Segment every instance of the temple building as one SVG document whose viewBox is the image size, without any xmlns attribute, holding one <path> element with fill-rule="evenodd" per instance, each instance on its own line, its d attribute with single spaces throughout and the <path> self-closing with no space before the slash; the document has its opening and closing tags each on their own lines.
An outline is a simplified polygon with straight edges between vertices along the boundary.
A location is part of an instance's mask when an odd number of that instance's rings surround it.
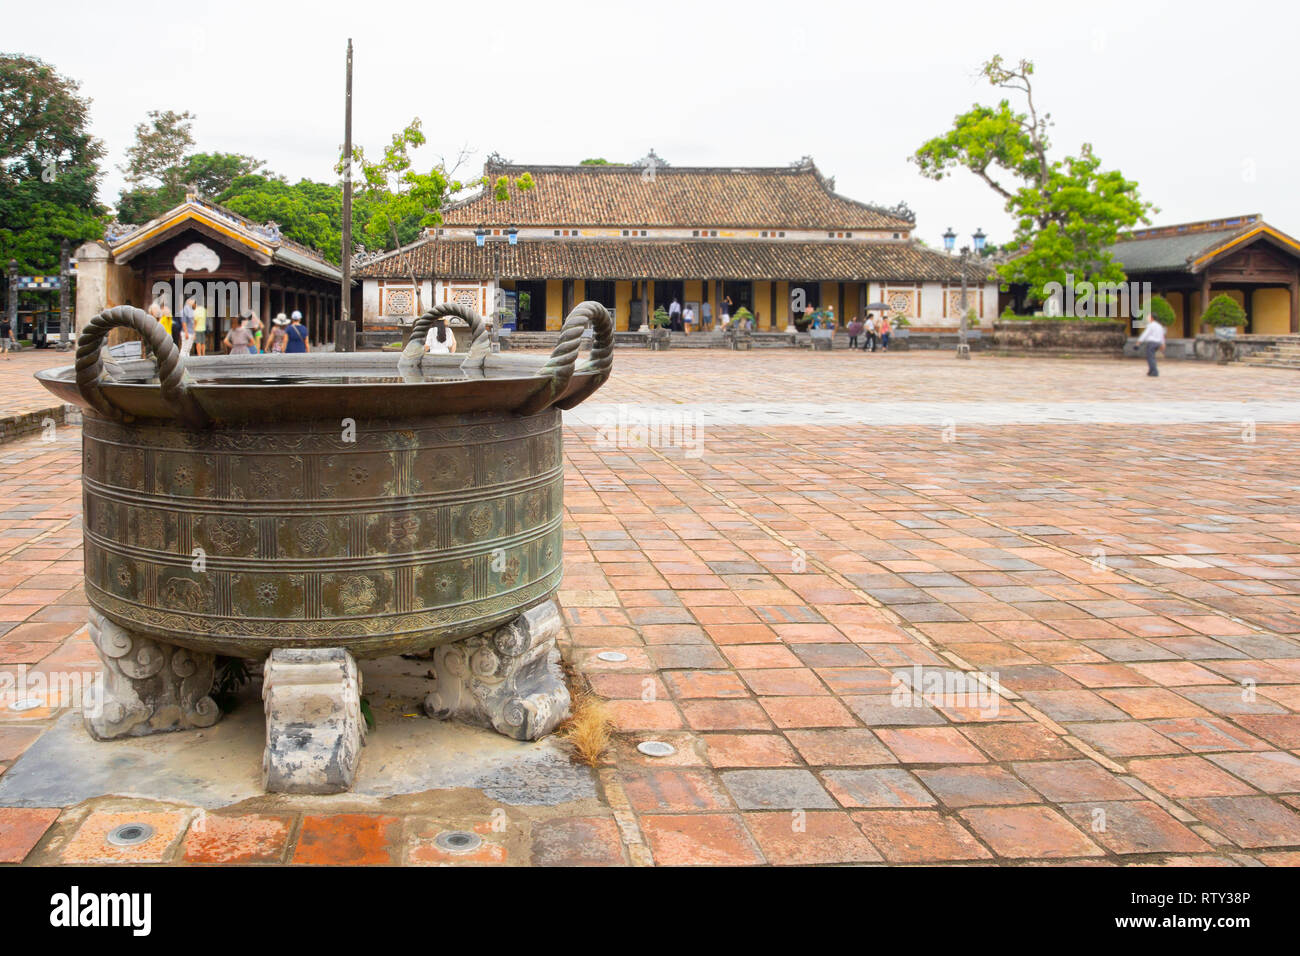
<svg viewBox="0 0 1300 956">
<path fill-rule="evenodd" d="M 340 311 L 341 270 L 313 250 L 283 237 L 275 223 L 259 224 L 191 193 L 183 203 L 141 226 L 111 226 L 103 240 L 84 244 L 76 250 L 77 272 L 76 325 L 78 329 L 105 308 L 126 304 L 144 308 L 165 292 L 174 315 L 191 295 L 206 305 L 209 315 L 209 332 L 218 343 L 228 330 L 230 316 L 256 313 L 266 323 L 278 312 L 301 311 L 314 343 L 332 341 L 334 325 Z"/>
<path fill-rule="evenodd" d="M 1173 337 L 1190 338 L 1200 333 L 1199 320 L 1211 298 L 1226 293 L 1246 310 L 1246 334 L 1277 335 L 1300 333 L 1300 242 L 1264 222 L 1258 214 L 1135 230 L 1107 249 L 1122 265 L 1130 281 L 1151 282 L 1151 293 L 1167 298 L 1178 317 L 1170 333 Z"/>
<path fill-rule="evenodd" d="M 444 224 L 400 250 L 367 257 L 355 273 L 362 281 L 362 329 L 408 322 L 417 309 L 416 280 L 421 307 L 459 301 L 525 331 L 556 330 L 575 303 L 592 298 L 609 307 L 619 330 L 638 330 L 646 316 L 675 300 L 717 320 L 720 304 L 730 299 L 732 312 L 747 307 L 761 331 L 784 331 L 797 311 L 832 309 L 841 324 L 872 305 L 906 317 L 915 330 L 954 328 L 961 317 L 962 260 L 918 242 L 914 217 L 904 206 L 887 209 L 841 196 L 810 159 L 776 168 L 672 167 L 652 154 L 633 165 L 528 166 L 490 159 L 483 169 L 489 183 L 530 172 L 536 186 L 497 202 L 490 189 L 444 208 Z M 968 304 L 986 325 L 997 317 L 997 288 L 973 261 L 967 267 Z"/>
</svg>

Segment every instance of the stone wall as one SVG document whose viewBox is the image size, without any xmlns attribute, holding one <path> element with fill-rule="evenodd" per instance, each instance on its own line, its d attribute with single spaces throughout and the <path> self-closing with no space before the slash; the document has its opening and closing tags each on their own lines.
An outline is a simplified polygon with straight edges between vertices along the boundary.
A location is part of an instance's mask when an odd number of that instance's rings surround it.
<svg viewBox="0 0 1300 956">
<path fill-rule="evenodd" d="M 1037 354 L 1081 354 L 1122 357 L 1128 336 L 1127 326 L 1125 322 L 1049 320 L 999 320 L 994 322 L 991 347 L 994 351 L 1013 352 L 1031 352 Z"/>
</svg>

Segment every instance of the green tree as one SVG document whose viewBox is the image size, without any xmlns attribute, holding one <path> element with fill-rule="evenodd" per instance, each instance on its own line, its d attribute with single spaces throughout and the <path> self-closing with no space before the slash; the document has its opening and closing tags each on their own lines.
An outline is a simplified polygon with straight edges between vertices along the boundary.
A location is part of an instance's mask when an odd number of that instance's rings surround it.
<svg viewBox="0 0 1300 956">
<path fill-rule="evenodd" d="M 911 158 L 925 177 L 939 181 L 959 167 L 969 170 L 1005 200 L 1005 208 L 1016 220 L 1013 244 L 1018 254 L 996 268 L 1004 283 L 1026 283 L 1036 298 L 1043 299 L 1043 287 L 1051 281 L 1064 284 L 1069 273 L 1076 282 L 1123 282 L 1123 268 L 1105 250 L 1123 229 L 1147 222 L 1153 205 L 1140 199 L 1135 182 L 1125 179 L 1118 170 L 1105 171 L 1089 143 L 1082 144 L 1077 154 L 1051 159 L 1050 114 L 1040 111 L 1032 87 L 1033 62 L 1022 59 L 1016 67 L 1008 67 L 998 55 L 983 64 L 981 72 L 992 86 L 1022 95 L 1025 111 L 1014 108 L 1004 97 L 996 107 L 977 105 L 955 118 L 951 130 L 924 143 Z"/>
<path fill-rule="evenodd" d="M 421 296 L 412 261 L 405 251 L 400 226 L 414 224 L 417 231 L 442 224 L 441 209 L 451 196 L 473 186 L 491 188 L 496 201 L 508 201 L 511 187 L 526 191 L 535 187 L 531 175 L 525 172 L 512 181 L 502 174 L 490 185 L 485 177 L 463 182 L 455 178 L 457 169 L 448 170 L 444 161 L 438 161 L 427 174 L 415 170 L 410 152 L 427 143 L 417 116 L 407 127 L 393 135 L 380 160 L 368 161 L 361 146 L 353 147 L 352 168 L 360 171 L 359 193 L 368 203 L 368 213 L 362 232 L 369 248 L 401 250 L 400 255 L 416 293 L 417 312 L 423 312 Z M 342 156 L 335 170 L 346 174 Z"/>
<path fill-rule="evenodd" d="M 182 203 L 191 187 L 201 196 L 212 198 L 222 196 L 238 178 L 264 172 L 265 162 L 250 156 L 235 153 L 213 152 L 192 154 L 182 158 L 175 167 L 162 171 L 162 185 L 144 185 L 122 192 L 118 200 L 117 217 L 121 222 L 137 224 L 146 222 Z"/>
<path fill-rule="evenodd" d="M 175 177 L 187 152 L 194 144 L 192 128 L 195 117 L 187 111 L 179 114 L 171 110 L 162 111 L 152 110 L 147 113 L 147 120 L 135 126 L 135 143 L 127 150 L 127 163 L 120 167 L 130 187 L 175 185 L 178 181 Z"/>
<path fill-rule="evenodd" d="M 237 179 L 216 198 L 218 202 L 237 213 L 257 222 L 276 221 L 285 236 L 317 251 L 336 265 L 341 263 L 342 213 L 342 189 L 340 183 L 326 184 L 303 179 L 292 185 L 280 178 L 261 174 L 250 174 Z M 353 202 L 353 232 L 360 234 L 370 217 L 369 200 L 359 195 Z"/>
<path fill-rule="evenodd" d="M 24 272 L 54 271 L 59 262 L 61 241 L 66 238 L 73 246 L 102 235 L 104 210 L 96 200 L 103 145 L 89 133 L 89 100 L 79 94 L 79 85 L 40 59 L 15 54 L 0 54 L 0 266 L 15 258 Z"/>
</svg>

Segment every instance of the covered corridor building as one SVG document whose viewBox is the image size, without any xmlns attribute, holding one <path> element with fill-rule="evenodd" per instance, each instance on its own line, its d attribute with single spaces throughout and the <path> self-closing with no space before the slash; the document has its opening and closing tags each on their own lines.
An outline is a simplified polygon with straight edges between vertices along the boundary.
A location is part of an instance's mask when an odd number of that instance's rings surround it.
<svg viewBox="0 0 1300 956">
<path fill-rule="evenodd" d="M 423 307 L 453 301 L 471 305 L 486 316 L 498 308 L 523 331 L 555 330 L 575 303 L 592 298 L 610 307 L 619 330 L 637 330 L 646 314 L 675 300 L 715 319 L 724 297 L 755 314 L 758 329 L 783 331 L 803 304 L 822 311 L 832 306 L 840 323 L 881 302 L 920 330 L 955 328 L 961 315 L 961 265 L 958 258 L 926 247 L 915 239 L 915 220 L 905 208 L 887 209 L 842 197 L 809 158 L 785 168 L 671 167 L 652 155 L 635 165 L 527 166 L 489 161 L 483 169 L 489 183 L 530 172 L 536 187 L 497 202 L 488 190 L 444 209 L 444 224 L 403 249 L 370 258 L 362 266 L 362 329 L 409 321 L 417 306 L 409 272 L 413 267 Z M 987 325 L 997 316 L 997 287 L 974 261 L 968 265 L 968 304 Z"/>
</svg>

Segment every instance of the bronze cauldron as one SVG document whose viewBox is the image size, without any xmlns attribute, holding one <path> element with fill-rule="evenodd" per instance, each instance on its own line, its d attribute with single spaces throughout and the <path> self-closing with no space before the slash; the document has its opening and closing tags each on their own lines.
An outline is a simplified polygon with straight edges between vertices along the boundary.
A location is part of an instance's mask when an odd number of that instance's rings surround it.
<svg viewBox="0 0 1300 956">
<path fill-rule="evenodd" d="M 437 683 L 426 704 L 438 716 L 460 715 L 528 740 L 547 732 L 567 713 L 568 699 L 556 672 L 554 641 L 560 622 L 551 600 L 561 580 L 563 464 L 560 409 L 574 407 L 602 385 L 612 366 L 612 325 L 604 306 L 584 301 L 569 314 L 550 358 L 492 353 L 488 330 L 476 312 L 457 305 L 440 306 L 421 316 L 403 353 L 216 356 L 184 359 L 162 326 L 140 309 L 119 306 L 93 318 L 78 340 L 75 366 L 39 372 L 37 377 L 51 392 L 84 408 L 83 471 L 85 582 L 93 637 L 104 661 L 108 700 L 88 725 L 104 739 L 211 724 L 217 718 L 209 696 L 214 655 L 265 659 L 268 720 L 274 726 L 273 689 L 359 684 L 354 658 L 439 649 L 433 653 Z M 455 315 L 469 323 L 471 344 L 466 354 L 424 355 L 423 336 L 438 318 Z M 109 362 L 102 351 L 106 335 L 114 326 L 137 330 L 156 361 Z M 579 363 L 579 345 L 589 324 L 595 335 L 588 360 Z M 346 712 L 355 692 L 332 693 Z"/>
</svg>

